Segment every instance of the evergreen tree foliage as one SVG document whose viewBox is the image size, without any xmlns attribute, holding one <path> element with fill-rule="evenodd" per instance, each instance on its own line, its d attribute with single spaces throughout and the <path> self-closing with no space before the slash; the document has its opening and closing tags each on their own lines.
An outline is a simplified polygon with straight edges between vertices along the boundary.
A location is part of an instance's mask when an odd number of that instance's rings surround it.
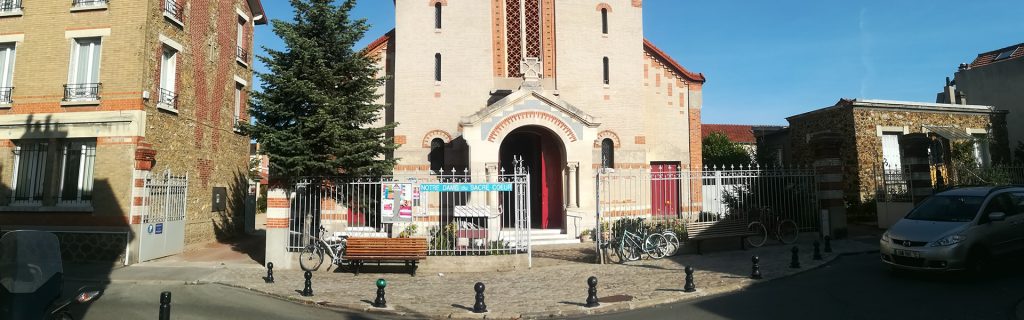
<svg viewBox="0 0 1024 320">
<path fill-rule="evenodd" d="M 369 28 L 365 19 L 353 19 L 350 14 L 356 0 L 347 0 L 335 5 L 332 0 L 290 0 L 295 12 L 293 21 L 272 20 L 273 30 L 284 41 L 285 47 L 282 51 L 264 48 L 268 55 L 258 57 L 270 71 L 258 74 L 262 81 L 262 91 L 252 93 L 251 113 L 256 123 L 246 128 L 253 138 L 260 142 L 263 152 L 270 156 L 270 176 L 288 181 L 304 176 L 377 176 L 390 173 L 395 163 L 392 153 L 398 146 L 386 136 L 397 124 L 381 124 L 379 112 L 384 108 L 376 102 L 380 95 L 375 92 L 385 79 L 379 78 L 375 58 L 353 48 Z"/>
</svg>

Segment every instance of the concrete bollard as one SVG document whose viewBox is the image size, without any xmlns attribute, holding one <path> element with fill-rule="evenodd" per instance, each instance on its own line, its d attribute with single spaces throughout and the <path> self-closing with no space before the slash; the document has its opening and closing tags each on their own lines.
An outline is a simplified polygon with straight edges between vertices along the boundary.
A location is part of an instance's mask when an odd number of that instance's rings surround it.
<svg viewBox="0 0 1024 320">
<path fill-rule="evenodd" d="M 264 279 L 266 283 L 274 283 L 274 281 L 273 270 L 274 266 L 272 262 L 268 262 L 267 265 L 267 275 Z"/>
<path fill-rule="evenodd" d="M 312 272 L 308 271 L 305 271 L 304 275 L 305 281 L 304 283 L 304 287 L 301 293 L 302 296 L 307 297 L 313 296 L 313 292 L 311 286 L 311 284 Z"/>
<path fill-rule="evenodd" d="M 161 293 L 160 297 L 159 320 L 170 320 L 171 305 L 170 307 L 171 299 L 171 292 L 165 291 Z"/>
<path fill-rule="evenodd" d="M 685 271 L 686 276 L 685 277 L 684 292 L 696 292 L 695 287 L 693 275 L 694 269 L 690 266 L 686 266 L 684 271 Z"/>
<path fill-rule="evenodd" d="M 600 305 L 598 301 L 596 285 L 597 287 L 598 280 L 596 276 L 592 276 L 587 279 L 588 289 L 588 295 L 585 307 L 590 308 L 597 307 Z"/>
<path fill-rule="evenodd" d="M 792 253 L 791 260 L 790 268 L 801 268 L 801 267 L 798 254 L 799 250 L 797 246 L 794 246 L 791 250 Z"/>
<path fill-rule="evenodd" d="M 473 313 L 484 313 L 488 312 L 485 302 L 485 298 L 484 294 L 485 286 L 482 282 L 477 282 L 474 287 L 476 293 L 475 298 L 475 303 L 473 309 Z"/>
<path fill-rule="evenodd" d="M 752 264 L 752 272 L 750 278 L 753 279 L 762 279 L 762 275 L 759 269 L 759 257 L 755 255 L 751 258 Z"/>
<path fill-rule="evenodd" d="M 387 306 L 385 297 L 385 293 L 386 281 L 383 279 L 378 279 L 376 282 L 377 291 L 375 300 L 372 305 L 377 308 L 386 308 Z"/>
<path fill-rule="evenodd" d="M 814 248 L 813 255 L 813 260 L 821 260 L 823 259 L 820 251 L 820 244 L 816 239 L 813 244 L 813 250 Z"/>
</svg>

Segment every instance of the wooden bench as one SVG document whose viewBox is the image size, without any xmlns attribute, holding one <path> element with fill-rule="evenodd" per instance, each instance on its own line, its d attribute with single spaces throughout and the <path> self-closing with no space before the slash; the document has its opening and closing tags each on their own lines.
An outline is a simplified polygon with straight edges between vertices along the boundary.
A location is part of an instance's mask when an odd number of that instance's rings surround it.
<svg viewBox="0 0 1024 320">
<path fill-rule="evenodd" d="M 354 274 L 358 276 L 361 266 L 367 261 L 377 261 L 378 265 L 383 261 L 399 261 L 404 262 L 406 266 L 412 266 L 411 275 L 415 276 L 419 260 L 424 260 L 427 256 L 427 239 L 423 238 L 349 238 L 348 240 L 343 259 L 349 261 L 354 270 Z"/>
<path fill-rule="evenodd" d="M 740 237 L 741 248 L 745 250 L 745 238 L 753 233 L 748 230 L 748 222 L 744 219 L 724 219 L 716 221 L 703 221 L 687 223 L 685 226 L 687 233 L 688 240 L 695 240 L 698 254 L 701 254 L 700 244 L 700 240 L 707 239 L 730 237 Z"/>
</svg>

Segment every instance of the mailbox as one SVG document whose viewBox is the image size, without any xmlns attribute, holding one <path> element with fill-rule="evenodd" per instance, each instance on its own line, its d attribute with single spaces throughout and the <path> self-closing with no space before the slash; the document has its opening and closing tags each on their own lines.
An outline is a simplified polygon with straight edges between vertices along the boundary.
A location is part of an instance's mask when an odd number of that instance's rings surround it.
<svg viewBox="0 0 1024 320">
<path fill-rule="evenodd" d="M 227 187 L 214 187 L 212 191 L 212 211 L 219 212 L 226 211 L 227 193 Z"/>
</svg>

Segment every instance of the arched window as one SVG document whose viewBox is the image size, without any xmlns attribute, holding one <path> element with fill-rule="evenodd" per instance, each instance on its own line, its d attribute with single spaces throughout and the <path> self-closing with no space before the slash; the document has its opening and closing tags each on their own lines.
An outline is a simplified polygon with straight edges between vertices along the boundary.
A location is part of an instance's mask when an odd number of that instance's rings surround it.
<svg viewBox="0 0 1024 320">
<path fill-rule="evenodd" d="M 602 27 L 602 33 L 604 34 L 608 34 L 608 12 L 607 8 L 603 8 L 601 9 Z"/>
<path fill-rule="evenodd" d="M 430 147 L 430 152 L 428 155 L 428 160 L 430 163 L 430 170 L 435 173 L 440 174 L 443 169 L 444 163 L 444 141 L 440 138 L 435 138 L 431 140 Z"/>
<path fill-rule="evenodd" d="M 441 19 L 442 17 L 442 3 L 438 2 L 434 4 L 435 12 L 435 29 L 441 29 L 442 25 Z"/>
<path fill-rule="evenodd" d="M 601 158 L 602 156 L 601 165 L 602 168 L 614 168 L 614 144 L 613 140 L 609 138 L 604 138 L 601 143 Z"/>
<path fill-rule="evenodd" d="M 441 80 L 441 55 L 440 53 L 436 53 L 434 57 L 435 66 L 434 75 L 435 81 L 440 82 Z"/>
<path fill-rule="evenodd" d="M 603 83 L 606 85 L 610 84 L 609 73 L 609 61 L 608 57 L 604 57 L 603 60 Z"/>
</svg>

